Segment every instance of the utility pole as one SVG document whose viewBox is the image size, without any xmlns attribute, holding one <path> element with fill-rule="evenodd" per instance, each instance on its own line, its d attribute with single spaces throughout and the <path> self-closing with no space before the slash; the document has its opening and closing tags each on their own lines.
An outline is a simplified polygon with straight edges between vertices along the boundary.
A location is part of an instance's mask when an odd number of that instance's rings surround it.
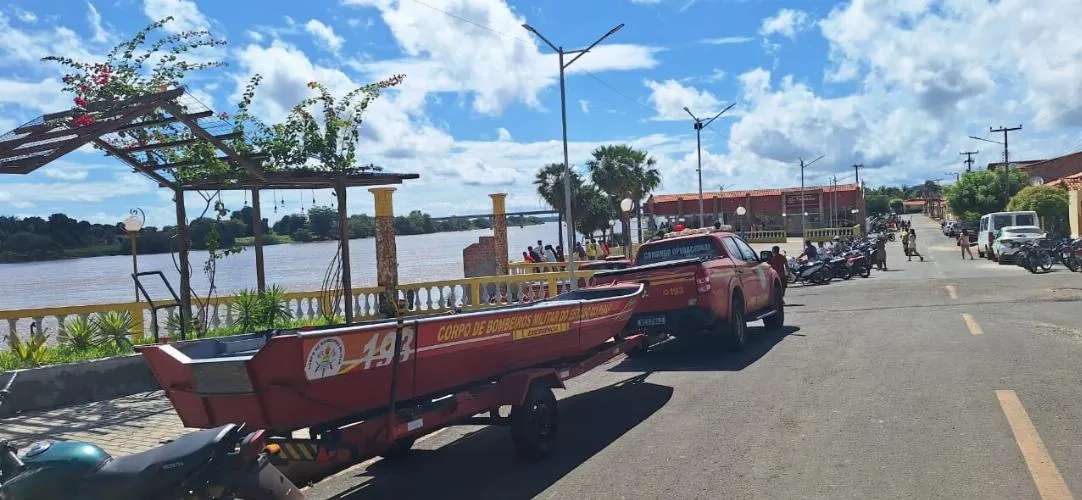
<svg viewBox="0 0 1082 500">
<path fill-rule="evenodd" d="M 990 126 L 990 133 L 1002 132 L 1004 137 L 1003 145 L 1004 147 L 1004 189 L 1005 199 L 1009 200 L 1010 196 L 1009 161 L 1008 132 L 1017 131 L 1022 129 L 1021 123 L 1019 126 L 1009 128 L 1005 127 L 1001 127 L 998 129 L 992 129 Z"/>
<path fill-rule="evenodd" d="M 697 165 L 698 181 L 699 213 L 698 226 L 703 228 L 704 214 L 704 206 L 702 182 L 701 143 L 701 130 L 708 126 L 725 112 L 732 108 L 736 104 L 734 102 L 715 115 L 715 116 L 704 122 L 694 115 L 686 105 L 683 109 L 694 119 L 694 128 L 696 132 L 697 144 L 697 155 L 698 167 Z"/>
<path fill-rule="evenodd" d="M 963 163 L 967 164 L 966 169 L 967 173 L 971 172 L 971 168 L 974 161 L 971 156 L 980 152 L 978 151 L 968 151 L 966 152 L 961 152 L 960 155 L 966 155 L 967 159 Z"/>
<path fill-rule="evenodd" d="M 858 186 L 860 185 L 859 170 L 860 168 L 864 168 L 862 164 L 854 164 L 853 166 L 854 170 L 855 182 Z"/>
<path fill-rule="evenodd" d="M 567 51 L 551 42 L 528 24 L 523 24 L 522 27 L 535 35 L 543 41 L 558 54 L 560 85 L 564 164 L 566 169 L 564 186 L 567 245 L 564 251 L 568 264 L 569 282 L 568 284 L 571 290 L 577 289 L 577 280 L 575 274 L 575 254 L 574 247 L 575 241 L 572 208 L 572 197 L 571 182 L 572 178 L 571 165 L 569 161 L 567 131 L 565 69 L 576 61 L 598 44 L 622 28 L 622 23 L 609 31 L 584 49 Z M 570 54 L 576 54 L 573 58 L 565 63 L 564 57 Z"/>
<path fill-rule="evenodd" d="M 801 233 L 801 237 L 806 239 L 806 220 L 805 197 L 805 180 L 804 169 L 822 158 L 826 155 L 820 155 L 819 157 L 806 164 L 802 158 L 797 158 L 800 160 L 801 178 Z"/>
<path fill-rule="evenodd" d="M 837 175 L 832 175 L 833 191 L 832 201 L 831 216 L 831 227 L 837 227 L 837 223 L 838 219 L 837 214 L 837 207 L 838 203 L 837 196 Z"/>
<path fill-rule="evenodd" d="M 954 175 L 956 180 L 956 184 L 960 179 L 960 174 L 957 172 L 945 172 L 945 175 Z"/>
</svg>

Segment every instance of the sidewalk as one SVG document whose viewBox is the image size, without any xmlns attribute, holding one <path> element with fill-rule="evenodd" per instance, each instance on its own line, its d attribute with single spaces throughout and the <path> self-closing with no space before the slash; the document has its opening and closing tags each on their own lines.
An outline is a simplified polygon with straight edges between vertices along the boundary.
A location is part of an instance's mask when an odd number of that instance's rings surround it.
<svg viewBox="0 0 1082 500">
<path fill-rule="evenodd" d="M 98 402 L 41 412 L 32 412 L 0 420 L 0 440 L 9 440 L 21 448 L 41 439 L 55 439 L 74 440 L 96 444 L 114 456 L 135 453 L 147 450 L 187 432 L 162 390 Z"/>
</svg>

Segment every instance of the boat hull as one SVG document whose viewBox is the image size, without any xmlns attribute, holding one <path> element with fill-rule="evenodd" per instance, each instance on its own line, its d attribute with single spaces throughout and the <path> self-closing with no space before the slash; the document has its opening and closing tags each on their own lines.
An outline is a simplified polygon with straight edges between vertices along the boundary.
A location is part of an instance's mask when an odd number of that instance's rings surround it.
<svg viewBox="0 0 1082 500">
<path fill-rule="evenodd" d="M 393 321 L 274 335 L 255 348 L 239 354 L 221 346 L 183 351 L 168 345 L 149 346 L 140 350 L 186 426 L 207 428 L 231 422 L 243 422 L 256 427 L 287 430 L 316 426 L 386 408 L 392 399 L 392 369 L 396 370 L 393 399 L 398 403 L 431 397 L 521 369 L 555 363 L 589 353 L 624 329 L 644 288 L 636 285 L 584 289 L 532 304 L 470 313 L 405 319 L 401 324 Z M 395 361 L 395 340 L 400 344 Z"/>
</svg>

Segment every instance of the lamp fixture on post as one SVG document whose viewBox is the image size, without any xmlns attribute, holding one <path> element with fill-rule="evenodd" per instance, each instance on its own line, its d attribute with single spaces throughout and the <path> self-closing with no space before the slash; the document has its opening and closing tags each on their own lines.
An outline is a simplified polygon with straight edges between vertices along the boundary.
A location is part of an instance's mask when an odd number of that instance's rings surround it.
<svg viewBox="0 0 1082 500">
<path fill-rule="evenodd" d="M 738 217 L 743 217 L 747 214 L 747 209 L 742 206 L 738 206 L 735 212 Z M 747 230 L 746 226 L 747 224 L 746 218 L 744 223 L 741 228 L 741 234 L 746 236 Z"/>
<path fill-rule="evenodd" d="M 686 105 L 683 109 L 692 117 L 694 124 L 694 130 L 696 131 L 697 145 L 697 163 L 698 185 L 699 210 L 698 217 L 698 227 L 704 227 L 704 206 L 702 180 L 701 141 L 701 130 L 705 128 L 724 113 L 735 106 L 735 101 L 705 122 L 697 117 Z"/>
<path fill-rule="evenodd" d="M 138 208 L 134 208 L 129 211 L 129 215 L 122 223 L 131 243 L 132 264 L 133 266 L 132 275 L 133 281 L 137 279 L 138 270 L 137 257 L 137 238 L 139 233 L 145 224 L 145 212 Z M 139 291 L 137 281 L 135 287 L 135 301 L 139 302 Z"/>
<path fill-rule="evenodd" d="M 625 249 L 624 256 L 630 259 L 631 257 L 630 222 L 630 216 L 634 206 L 634 201 L 630 198 L 626 198 L 620 201 L 620 208 L 623 213 L 625 223 L 624 228 L 626 229 L 624 234 L 625 244 Z"/>
</svg>

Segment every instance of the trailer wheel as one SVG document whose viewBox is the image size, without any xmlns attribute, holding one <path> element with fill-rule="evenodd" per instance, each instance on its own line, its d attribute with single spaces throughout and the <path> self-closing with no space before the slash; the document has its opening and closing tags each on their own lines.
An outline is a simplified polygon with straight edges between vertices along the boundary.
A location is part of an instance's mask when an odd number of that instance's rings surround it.
<svg viewBox="0 0 1082 500">
<path fill-rule="evenodd" d="M 546 385 L 536 382 L 530 386 L 522 405 L 513 407 L 510 415 L 512 440 L 520 456 L 527 460 L 534 461 L 542 459 L 550 455 L 554 448 L 558 429 L 558 414 L 557 401 L 551 389 Z"/>
<path fill-rule="evenodd" d="M 395 441 L 390 448 L 380 453 L 379 456 L 386 460 L 400 460 L 407 457 L 411 454 L 413 445 L 416 441 L 416 437 L 406 437 Z"/>
</svg>

